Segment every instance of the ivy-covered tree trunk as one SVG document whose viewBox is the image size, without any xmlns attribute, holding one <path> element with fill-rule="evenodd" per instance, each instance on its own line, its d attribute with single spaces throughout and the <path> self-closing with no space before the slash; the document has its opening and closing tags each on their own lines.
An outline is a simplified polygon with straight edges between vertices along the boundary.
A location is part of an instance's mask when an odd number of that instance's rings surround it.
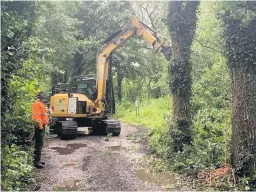
<svg viewBox="0 0 256 192">
<path fill-rule="evenodd" d="M 253 175 L 256 171 L 256 2 L 224 2 L 224 12 L 221 16 L 224 23 L 223 28 L 224 29 L 223 34 L 225 45 L 225 53 L 228 60 L 228 67 L 229 67 L 232 84 L 232 129 L 231 152 L 231 163 L 236 170 L 238 174 L 244 175 Z"/>
<path fill-rule="evenodd" d="M 173 55 L 174 59 L 169 68 L 169 73 L 171 77 L 170 86 L 173 102 L 173 107 L 174 125 L 171 131 L 171 135 L 174 142 L 174 151 L 182 151 L 182 146 L 185 144 L 191 144 L 192 139 L 191 134 L 191 127 L 192 123 L 191 118 L 191 106 L 190 102 L 191 94 L 191 86 L 192 82 L 191 77 L 191 73 L 192 67 L 189 61 L 190 57 L 192 41 L 195 33 L 196 25 L 196 13 L 199 2 L 197 1 L 169 1 L 168 28 L 170 32 L 172 42 L 173 50 Z"/>
<path fill-rule="evenodd" d="M 251 66 L 244 67 L 240 67 L 231 69 L 232 89 L 232 129 L 231 152 L 231 162 L 233 166 L 237 169 L 238 173 L 249 175 L 256 172 L 256 65 L 251 64 Z"/>
</svg>

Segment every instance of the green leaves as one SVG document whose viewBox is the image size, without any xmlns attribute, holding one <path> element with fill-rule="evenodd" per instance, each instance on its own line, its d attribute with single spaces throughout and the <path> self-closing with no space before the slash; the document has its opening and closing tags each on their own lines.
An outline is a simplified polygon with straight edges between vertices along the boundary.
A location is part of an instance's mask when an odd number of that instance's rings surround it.
<svg viewBox="0 0 256 192">
<path fill-rule="evenodd" d="M 1 49 L 2 53 L 1 62 L 1 75 L 1 97 L 2 95 L 1 104 L 1 158 L 1 175 L 2 177 L 1 188 L 6 191 L 20 190 L 27 191 L 29 183 L 28 180 L 32 177 L 34 172 L 32 164 L 32 151 L 29 146 L 28 138 L 33 130 L 31 122 L 31 105 L 38 88 L 37 84 L 41 84 L 40 89 L 47 79 L 45 75 L 45 71 L 48 70 L 46 66 L 41 66 L 37 60 L 34 53 L 37 48 L 37 42 L 32 40 L 31 36 L 35 29 L 36 18 L 35 14 L 36 6 L 35 8 L 36 2 L 15 2 L 7 1 L 1 3 L 2 28 L 1 35 Z"/>
<path fill-rule="evenodd" d="M 11 99 L 8 95 L 8 84 L 12 73 L 15 73 L 18 69 L 22 67 L 22 62 L 26 59 L 28 55 L 24 48 L 23 44 L 28 38 L 31 34 L 33 23 L 35 19 L 34 10 L 34 2 L 3 2 L 1 6 L 1 16 L 2 22 L 1 41 L 2 39 L 1 46 L 2 57 L 1 60 L 1 71 L 3 75 L 1 79 L 2 85 L 2 89 L 1 94 L 3 99 L 1 105 L 2 103 L 2 109 L 1 116 L 4 117 L 4 113 L 11 107 L 12 103 Z"/>
<path fill-rule="evenodd" d="M 5 147 L 3 155 L 1 160 L 2 164 L 3 170 L 6 172 L 3 172 L 1 185 L 3 190 L 7 191 L 20 190 L 27 190 L 28 180 L 33 177 L 32 172 L 33 174 L 33 166 L 31 166 L 32 162 L 32 156 L 31 152 L 19 151 L 22 149 L 16 145 L 11 145 L 10 147 L 8 146 Z"/>
<path fill-rule="evenodd" d="M 255 47 L 256 37 L 255 39 L 256 31 L 256 13 L 255 9 L 256 5 L 255 2 L 224 2 L 219 17 L 222 21 L 223 36 L 222 36 L 225 43 L 225 53 L 227 57 L 228 61 L 228 66 L 231 68 L 246 68 L 252 64 L 256 59 L 255 53 L 256 49 Z"/>
</svg>

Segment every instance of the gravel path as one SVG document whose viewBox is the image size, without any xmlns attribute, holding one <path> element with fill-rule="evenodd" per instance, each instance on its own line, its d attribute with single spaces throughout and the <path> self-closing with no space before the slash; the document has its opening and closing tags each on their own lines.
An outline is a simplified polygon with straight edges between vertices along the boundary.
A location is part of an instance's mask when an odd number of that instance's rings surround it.
<svg viewBox="0 0 256 192">
<path fill-rule="evenodd" d="M 38 171 L 41 182 L 41 186 L 40 191 L 106 191 L 162 191 L 163 189 L 159 186 L 141 179 L 137 171 L 139 163 L 146 155 L 146 149 L 143 144 L 134 142 L 131 138 L 134 138 L 139 135 L 143 136 L 145 129 L 122 123 L 122 131 L 120 137 L 111 137 L 109 141 L 105 141 L 104 136 L 82 136 L 72 140 L 61 140 L 57 138 L 50 138 L 46 139 L 42 157 L 46 161 L 46 165 L 44 169 Z"/>
</svg>

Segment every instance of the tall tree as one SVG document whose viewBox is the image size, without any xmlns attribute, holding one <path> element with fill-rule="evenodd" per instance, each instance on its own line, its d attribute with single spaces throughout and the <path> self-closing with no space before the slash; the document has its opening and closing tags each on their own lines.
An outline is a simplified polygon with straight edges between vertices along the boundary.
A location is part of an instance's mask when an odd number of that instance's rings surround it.
<svg viewBox="0 0 256 192">
<path fill-rule="evenodd" d="M 81 32 L 77 38 L 82 41 L 79 47 L 74 56 L 74 75 L 80 75 L 82 71 L 82 73 L 87 74 L 92 73 L 96 74 L 96 55 L 99 50 L 104 44 L 106 38 L 126 24 L 131 14 L 129 2 L 83 2 L 81 6 L 79 11 L 74 15 L 83 23 L 79 27 L 80 32 Z"/>
<path fill-rule="evenodd" d="M 191 53 L 191 46 L 193 38 L 195 33 L 196 25 L 196 13 L 199 2 L 197 1 L 171 1 L 169 3 L 168 26 L 171 37 L 173 48 L 173 55 L 174 59 L 169 69 L 169 73 L 171 76 L 170 86 L 172 95 L 173 102 L 173 114 L 174 126 L 171 134 L 174 141 L 174 151 L 182 151 L 183 144 L 190 144 L 192 140 L 191 133 L 191 127 L 192 123 L 191 118 L 191 105 L 190 101 L 191 95 L 191 84 L 192 86 L 191 73 L 192 67 L 189 61 Z"/>
<path fill-rule="evenodd" d="M 1 68 L 1 115 L 1 119 L 2 131 L 5 130 L 5 113 L 14 111 L 12 108 L 16 98 L 11 97 L 9 93 L 10 82 L 12 78 L 12 74 L 16 72 L 23 67 L 23 63 L 28 57 L 28 50 L 25 45 L 29 38 L 32 34 L 33 28 L 35 25 L 35 21 L 36 17 L 35 12 L 35 2 L 1 2 L 1 24 L 2 22 L 1 31 L 1 53 L 2 51 L 1 60 L 2 65 Z M 6 134 L 2 134 L 2 143 L 5 141 L 3 137 L 6 137 Z"/>
<path fill-rule="evenodd" d="M 223 37 L 225 44 L 224 48 L 227 59 L 231 78 L 232 94 L 232 128 L 231 151 L 231 163 L 236 169 L 238 174 L 253 175 L 256 171 L 256 53 L 256 2 L 223 2 L 223 8 L 220 13 L 223 24 Z"/>
<path fill-rule="evenodd" d="M 75 38 L 79 35 L 79 31 L 78 27 L 82 22 L 73 16 L 80 8 L 81 2 L 47 2 L 38 2 L 38 9 L 37 14 L 39 18 L 38 27 L 34 39 L 37 45 L 38 58 L 40 63 L 52 65 L 51 73 L 51 83 L 67 82 L 67 76 L 71 73 L 73 64 L 72 57 L 78 48 L 80 41 Z"/>
</svg>

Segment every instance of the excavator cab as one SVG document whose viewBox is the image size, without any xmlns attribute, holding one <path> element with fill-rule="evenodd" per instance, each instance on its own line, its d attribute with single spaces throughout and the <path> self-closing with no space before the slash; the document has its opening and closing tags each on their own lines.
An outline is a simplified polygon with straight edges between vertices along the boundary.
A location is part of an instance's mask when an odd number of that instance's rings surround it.
<svg viewBox="0 0 256 192">
<path fill-rule="evenodd" d="M 69 89 L 69 85 L 66 83 L 60 83 L 56 84 L 53 84 L 52 86 L 52 90 L 51 94 L 52 96 L 56 94 L 67 93 L 68 93 Z"/>
<path fill-rule="evenodd" d="M 82 76 L 78 76 L 74 77 L 74 78 L 71 89 L 71 93 L 76 93 L 85 95 L 87 97 L 92 100 L 96 99 L 96 80 L 96 76 L 94 75 L 80 75 Z"/>
</svg>

